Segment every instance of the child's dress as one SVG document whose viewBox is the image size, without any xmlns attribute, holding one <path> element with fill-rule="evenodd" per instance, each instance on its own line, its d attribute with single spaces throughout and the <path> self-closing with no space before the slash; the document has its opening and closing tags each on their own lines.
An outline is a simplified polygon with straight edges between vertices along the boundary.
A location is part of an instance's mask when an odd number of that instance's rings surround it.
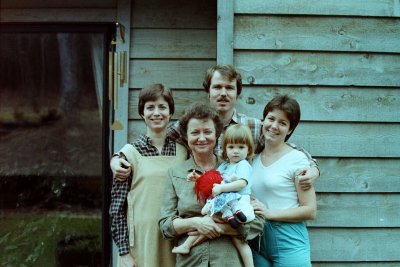
<svg viewBox="0 0 400 267">
<path fill-rule="evenodd" d="M 252 167 L 247 160 L 243 160 L 235 164 L 231 164 L 228 162 L 223 162 L 217 169 L 221 174 L 223 178 L 223 183 L 227 183 L 234 182 L 230 179 L 234 176 L 239 179 L 243 179 L 247 181 L 247 186 L 238 192 L 225 192 L 220 194 L 215 197 L 208 199 L 204 210 L 208 209 L 211 216 L 216 213 L 221 212 L 223 219 L 233 216 L 234 212 L 241 210 L 245 213 L 246 217 L 248 217 L 247 221 L 250 221 L 254 219 L 254 211 L 248 207 L 244 208 L 243 205 L 250 206 L 250 198 L 249 197 L 251 190 L 250 176 L 252 171 Z M 244 203 L 240 200 L 243 198 L 247 199 Z M 252 211 L 248 212 L 249 208 Z"/>
</svg>

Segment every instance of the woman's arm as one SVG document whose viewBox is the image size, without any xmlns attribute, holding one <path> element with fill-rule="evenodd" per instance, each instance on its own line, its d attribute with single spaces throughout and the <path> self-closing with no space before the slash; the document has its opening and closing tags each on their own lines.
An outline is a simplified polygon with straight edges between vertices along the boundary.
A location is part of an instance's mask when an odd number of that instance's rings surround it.
<svg viewBox="0 0 400 267">
<path fill-rule="evenodd" d="M 182 234 L 194 231 L 196 231 L 201 235 L 203 235 L 210 239 L 216 238 L 220 236 L 223 232 L 223 231 L 219 225 L 213 221 L 211 217 L 206 216 L 204 217 L 194 217 L 185 219 L 177 218 L 173 221 L 173 225 L 175 230 L 177 234 Z"/>
<path fill-rule="evenodd" d="M 112 187 L 111 196 L 110 212 L 111 220 L 111 229 L 112 237 L 116 244 L 119 250 L 119 255 L 125 255 L 130 252 L 129 245 L 129 235 L 128 230 L 126 210 L 125 206 L 130 186 L 130 180 L 120 181 L 114 179 Z"/>
<path fill-rule="evenodd" d="M 262 216 L 266 219 L 276 221 L 292 222 L 296 222 L 315 219 L 317 207 L 316 202 L 316 197 L 314 188 L 305 191 L 300 187 L 298 179 L 295 180 L 296 188 L 298 194 L 299 202 L 300 206 L 296 208 L 284 209 L 267 209 L 263 203 L 257 200 L 253 200 L 252 203 L 255 213 Z"/>
</svg>

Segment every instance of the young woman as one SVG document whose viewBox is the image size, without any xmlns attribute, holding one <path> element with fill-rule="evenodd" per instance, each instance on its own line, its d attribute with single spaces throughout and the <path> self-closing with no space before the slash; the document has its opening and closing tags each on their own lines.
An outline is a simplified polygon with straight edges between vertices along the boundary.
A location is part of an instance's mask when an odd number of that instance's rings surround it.
<svg viewBox="0 0 400 267">
<path fill-rule="evenodd" d="M 260 153 L 253 160 L 253 179 L 252 192 L 257 199 L 252 202 L 256 214 L 260 215 L 265 218 L 263 235 L 250 242 L 253 252 L 254 263 L 256 267 L 279 266 L 311 266 L 310 253 L 310 244 L 305 222 L 315 218 L 316 212 L 316 197 L 314 187 L 304 191 L 299 184 L 298 172 L 309 165 L 309 161 L 304 153 L 297 151 L 285 143 L 293 133 L 300 120 L 300 107 L 296 100 L 285 95 L 275 97 L 266 105 L 263 115 L 264 119 L 262 129 L 262 135 L 265 141 L 264 147 L 257 148 L 256 153 Z"/>
<path fill-rule="evenodd" d="M 187 152 L 184 147 L 178 144 L 167 135 L 167 126 L 174 111 L 174 103 L 171 91 L 161 84 L 152 84 L 143 88 L 140 92 L 138 110 L 146 125 L 147 131 L 132 143 L 124 146 L 117 156 L 113 157 L 110 164 L 115 173 L 115 177 L 113 185 L 110 211 L 112 222 L 111 226 L 113 239 L 118 247 L 120 256 L 119 266 L 151 267 L 166 266 L 171 267 L 175 266 L 175 256 L 171 253 L 172 245 L 169 241 L 163 239 L 158 228 L 158 222 L 162 196 L 164 191 L 168 168 L 187 159 Z M 132 173 L 132 179 L 124 179 L 126 174 Z"/>
</svg>

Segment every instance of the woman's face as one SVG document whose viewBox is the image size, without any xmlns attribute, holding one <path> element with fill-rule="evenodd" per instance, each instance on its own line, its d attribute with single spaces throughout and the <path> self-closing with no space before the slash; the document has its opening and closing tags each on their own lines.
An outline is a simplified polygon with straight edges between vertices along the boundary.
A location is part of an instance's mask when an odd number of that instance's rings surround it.
<svg viewBox="0 0 400 267">
<path fill-rule="evenodd" d="M 216 145 L 216 131 L 214 123 L 211 119 L 197 119 L 193 118 L 189 120 L 187 128 L 187 138 L 189 147 L 194 155 L 198 155 L 205 154 L 209 155 L 213 154 L 214 149 Z"/>
<path fill-rule="evenodd" d="M 262 132 L 266 142 L 279 143 L 284 143 L 287 135 L 291 133 L 290 126 L 290 122 L 285 112 L 278 109 L 274 109 L 265 116 L 263 123 Z"/>
<path fill-rule="evenodd" d="M 162 97 L 161 97 L 154 101 L 147 101 L 144 106 L 143 116 L 142 116 L 147 126 L 147 128 L 151 130 L 151 131 L 158 132 L 166 129 L 171 117 L 170 112 L 169 106 L 166 100 Z"/>
</svg>

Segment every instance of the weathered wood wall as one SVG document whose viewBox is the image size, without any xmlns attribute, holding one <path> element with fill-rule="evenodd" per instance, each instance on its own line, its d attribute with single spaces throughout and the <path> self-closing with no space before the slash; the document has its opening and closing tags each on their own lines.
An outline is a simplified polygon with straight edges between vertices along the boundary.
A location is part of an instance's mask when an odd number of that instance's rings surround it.
<svg viewBox="0 0 400 267">
<path fill-rule="evenodd" d="M 173 89 L 174 97 L 177 110 L 173 119 L 177 119 L 182 114 L 185 107 L 191 102 L 195 100 L 207 101 L 206 96 L 202 89 L 202 82 L 205 70 L 216 63 L 216 4 L 203 1 L 193 1 L 176 0 L 170 1 L 148 0 L 133 0 L 132 7 L 130 63 L 129 126 L 129 140 L 134 140 L 139 134 L 144 132 L 145 128 L 137 112 L 138 93 L 143 86 L 150 83 L 162 83 Z"/>
<path fill-rule="evenodd" d="M 239 104 L 239 110 L 245 113 L 262 116 L 261 111 L 268 100 L 278 93 L 285 93 L 297 98 L 302 108 L 302 120 L 291 141 L 302 146 L 318 159 L 323 174 L 316 185 L 318 193 L 318 215 L 316 220 L 309 223 L 312 246 L 312 266 L 400 266 L 400 197 L 400 141 L 400 82 L 400 1 L 291 1 L 235 0 L 233 6 L 233 26 L 224 30 L 233 32 L 233 62 L 242 72 L 245 85 Z"/>
<path fill-rule="evenodd" d="M 87 1 L 73 0 L 66 1 L 58 0 L 23 0 L 19 1 L 9 0 L 1 0 L 0 17 L 0 22 L 83 22 L 115 22 L 117 17 L 117 12 L 116 8 L 117 4 L 117 0 L 85 0 Z"/>
<path fill-rule="evenodd" d="M 319 160 L 322 175 L 317 184 L 319 210 L 317 219 L 309 223 L 312 242 L 312 257 L 314 266 L 328 267 L 355 266 L 370 266 L 387 267 L 400 265 L 400 197 L 400 170 L 398 166 L 400 155 L 400 45 L 400 2 L 396 0 L 329 0 L 325 1 L 307 0 L 298 1 L 284 0 L 250 0 L 222 1 L 220 19 L 217 24 L 217 4 L 204 1 L 188 1 L 132 0 L 131 5 L 130 70 L 129 75 L 129 142 L 146 128 L 137 113 L 138 90 L 146 84 L 158 81 L 173 88 L 177 109 L 174 119 L 178 118 L 191 101 L 207 101 L 201 85 L 204 71 L 217 62 L 231 61 L 242 71 L 245 87 L 238 103 L 238 111 L 261 117 L 261 111 L 266 102 L 277 93 L 287 93 L 297 98 L 302 107 L 302 122 L 291 141 L 301 145 Z M 103 22 L 117 21 L 117 0 L 60 1 L 40 0 L 22 1 L 2 0 L 0 22 Z"/>
</svg>

